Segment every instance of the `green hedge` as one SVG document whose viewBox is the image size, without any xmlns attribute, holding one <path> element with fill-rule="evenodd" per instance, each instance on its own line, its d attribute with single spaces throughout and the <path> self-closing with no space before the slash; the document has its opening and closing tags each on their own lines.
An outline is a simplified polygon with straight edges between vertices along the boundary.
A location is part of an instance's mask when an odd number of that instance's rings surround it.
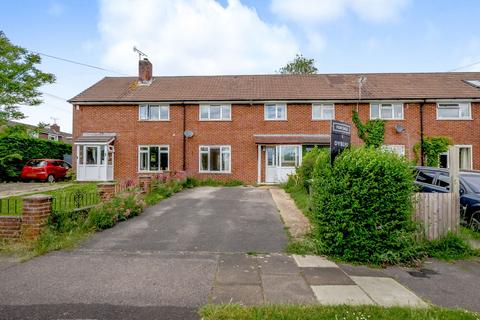
<svg viewBox="0 0 480 320">
<path fill-rule="evenodd" d="M 18 180 L 23 166 L 29 159 L 38 158 L 42 158 L 63 159 L 64 155 L 72 153 L 72 146 L 61 142 L 47 140 L 43 139 L 12 136 L 9 136 L 0 138 L 0 181 L 5 181 Z"/>
<path fill-rule="evenodd" d="M 321 156 L 317 159 L 312 186 L 312 206 L 316 227 L 316 236 L 320 244 L 322 253 L 348 261 L 363 262 L 376 264 L 393 263 L 408 260 L 417 255 L 414 238 L 416 226 L 411 218 L 412 212 L 411 198 L 414 191 L 412 170 L 407 160 L 390 152 L 385 152 L 378 149 L 362 147 L 346 150 L 336 159 L 332 169 L 327 156 Z"/>
</svg>

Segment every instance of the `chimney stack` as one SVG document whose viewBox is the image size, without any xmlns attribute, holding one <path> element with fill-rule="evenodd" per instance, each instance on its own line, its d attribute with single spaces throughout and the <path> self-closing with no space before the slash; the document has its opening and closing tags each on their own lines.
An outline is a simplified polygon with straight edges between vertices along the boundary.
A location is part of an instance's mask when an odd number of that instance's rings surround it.
<svg viewBox="0 0 480 320">
<path fill-rule="evenodd" d="M 50 125 L 50 129 L 56 132 L 60 132 L 60 128 L 58 124 L 54 123 L 55 124 Z"/>
<path fill-rule="evenodd" d="M 152 63 L 146 58 L 142 58 L 144 59 L 139 60 L 139 79 L 138 77 L 139 84 L 148 85 L 152 82 L 152 68 L 153 70 Z"/>
</svg>

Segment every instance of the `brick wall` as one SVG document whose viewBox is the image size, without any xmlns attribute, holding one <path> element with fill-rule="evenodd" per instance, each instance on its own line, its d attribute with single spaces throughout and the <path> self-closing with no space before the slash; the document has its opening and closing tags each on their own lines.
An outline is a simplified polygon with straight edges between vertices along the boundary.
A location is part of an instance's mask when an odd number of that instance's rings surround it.
<svg viewBox="0 0 480 320">
<path fill-rule="evenodd" d="M 20 238 L 21 234 L 21 225 L 22 221 L 21 217 L 11 216 L 0 216 L 0 239 L 12 240 Z"/>
<path fill-rule="evenodd" d="M 311 104 L 288 104 L 287 121 L 265 121 L 263 104 L 232 104 L 232 121 L 199 121 L 199 105 L 185 105 L 186 123 L 185 129 L 193 131 L 194 136 L 186 141 L 186 170 L 188 175 L 193 175 L 199 178 L 210 178 L 226 180 L 238 179 L 248 183 L 255 183 L 257 179 L 257 147 L 253 140 L 253 134 L 329 134 L 330 121 L 320 120 L 312 120 Z M 118 135 L 115 144 L 115 180 L 138 179 L 138 144 L 165 144 L 170 146 L 170 171 L 181 171 L 183 158 L 183 105 L 170 105 L 170 121 L 138 121 L 138 106 L 130 106 L 80 106 L 79 111 L 74 108 L 73 117 L 74 121 L 73 132 L 74 139 L 84 132 L 114 132 Z M 426 136 L 444 135 L 450 137 L 455 144 L 473 144 L 474 167 L 480 170 L 480 109 L 478 103 L 472 103 L 472 112 L 474 120 L 441 121 L 436 119 L 436 104 L 428 104 L 424 106 L 424 131 Z M 405 144 L 406 155 L 413 159 L 413 147 L 420 139 L 420 107 L 418 103 L 404 103 L 404 120 L 390 120 L 386 122 L 385 144 Z M 199 145 L 211 145 L 227 144 L 231 146 L 231 174 L 210 174 L 199 173 Z M 357 108 L 356 104 L 336 103 L 335 108 L 335 119 L 351 123 L 351 110 Z M 369 104 L 362 103 L 358 106 L 360 117 L 364 123 L 369 119 Z M 353 125 L 352 144 L 360 144 L 361 140 L 357 136 L 356 130 Z M 397 133 L 395 127 L 398 123 L 407 129 L 401 133 Z M 262 154 L 263 160 L 266 154 Z"/>
</svg>

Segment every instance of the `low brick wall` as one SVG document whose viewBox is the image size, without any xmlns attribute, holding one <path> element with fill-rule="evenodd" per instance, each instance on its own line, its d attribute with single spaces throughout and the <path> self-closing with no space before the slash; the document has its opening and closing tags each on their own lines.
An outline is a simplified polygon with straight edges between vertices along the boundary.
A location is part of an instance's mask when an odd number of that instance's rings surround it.
<svg viewBox="0 0 480 320">
<path fill-rule="evenodd" d="M 0 216 L 0 239 L 4 239 L 8 241 L 13 240 L 19 239 L 21 236 L 21 232 L 22 218 L 19 216 Z"/>
</svg>

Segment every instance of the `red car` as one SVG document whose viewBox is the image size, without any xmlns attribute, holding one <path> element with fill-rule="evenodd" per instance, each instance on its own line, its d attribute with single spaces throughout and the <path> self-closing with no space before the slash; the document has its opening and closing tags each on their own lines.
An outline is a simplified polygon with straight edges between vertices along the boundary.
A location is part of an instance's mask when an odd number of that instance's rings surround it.
<svg viewBox="0 0 480 320">
<path fill-rule="evenodd" d="M 50 159 L 33 159 L 28 161 L 26 165 L 23 168 L 20 176 L 22 180 L 38 180 L 52 182 L 65 178 L 66 174 L 71 167 L 71 165 L 67 162 L 62 160 Z"/>
</svg>

